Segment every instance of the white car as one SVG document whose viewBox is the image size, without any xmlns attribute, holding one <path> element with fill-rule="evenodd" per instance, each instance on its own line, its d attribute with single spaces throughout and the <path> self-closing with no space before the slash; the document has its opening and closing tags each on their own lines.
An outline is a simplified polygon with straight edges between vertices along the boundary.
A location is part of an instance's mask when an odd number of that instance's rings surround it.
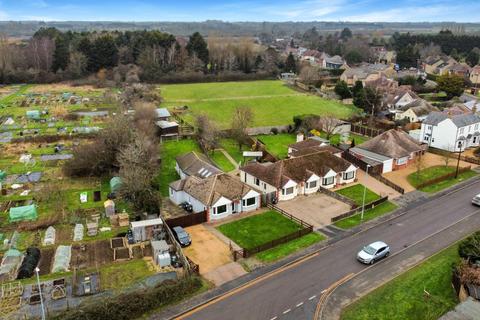
<svg viewBox="0 0 480 320">
<path fill-rule="evenodd" d="M 472 200 L 472 204 L 478 206 L 480 206 L 480 194 L 477 194 Z"/>
<path fill-rule="evenodd" d="M 381 241 L 376 241 L 366 246 L 360 251 L 358 252 L 357 256 L 357 260 L 365 264 L 372 264 L 381 259 L 386 257 L 390 254 L 390 250 L 389 246 L 385 243 Z"/>
</svg>

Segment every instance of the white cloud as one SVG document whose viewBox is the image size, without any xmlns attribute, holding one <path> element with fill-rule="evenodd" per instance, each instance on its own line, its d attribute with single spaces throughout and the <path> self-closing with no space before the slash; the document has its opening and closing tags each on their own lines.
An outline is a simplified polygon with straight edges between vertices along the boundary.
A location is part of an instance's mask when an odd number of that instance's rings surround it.
<svg viewBox="0 0 480 320">
<path fill-rule="evenodd" d="M 268 15 L 276 17 L 281 17 L 289 19 L 304 20 L 316 20 L 341 10 L 343 5 L 347 5 L 347 0 L 305 0 L 289 4 L 283 4 L 276 6 L 270 6 L 255 8 L 257 12 L 263 12 Z"/>
<path fill-rule="evenodd" d="M 480 8 L 472 8 L 471 5 L 468 9 L 463 6 L 441 5 L 433 5 L 429 6 L 424 6 L 420 7 L 416 6 L 404 6 L 401 8 L 395 8 L 377 11 L 373 11 L 361 14 L 347 16 L 340 19 L 342 20 L 348 21 L 369 22 L 414 22 L 437 21 L 473 21 L 478 20 L 475 16 Z"/>
</svg>

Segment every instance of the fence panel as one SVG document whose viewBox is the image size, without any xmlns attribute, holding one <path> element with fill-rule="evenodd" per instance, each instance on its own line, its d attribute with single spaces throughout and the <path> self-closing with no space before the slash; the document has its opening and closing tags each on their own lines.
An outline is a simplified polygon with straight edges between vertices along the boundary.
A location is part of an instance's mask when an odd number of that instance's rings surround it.
<svg viewBox="0 0 480 320">
<path fill-rule="evenodd" d="M 390 187 L 400 193 L 403 194 L 405 193 L 405 190 L 401 187 L 397 185 L 391 181 L 385 178 L 380 174 L 372 174 L 371 176 L 378 180 L 384 184 Z"/>
<path fill-rule="evenodd" d="M 208 212 L 204 211 L 199 213 L 194 213 L 182 216 L 175 218 L 168 219 L 165 221 L 167 225 L 171 228 L 178 226 L 180 226 L 184 228 L 187 227 L 207 222 L 207 213 Z"/>
<path fill-rule="evenodd" d="M 418 185 L 417 184 L 417 189 L 419 189 L 438 183 L 442 181 L 450 179 L 455 177 L 456 173 L 457 172 L 451 172 L 453 173 L 446 174 L 436 178 L 428 180 Z M 466 172 L 471 170 L 471 166 L 469 166 L 467 167 L 459 168 L 458 173 L 459 174 Z"/>
<path fill-rule="evenodd" d="M 350 216 L 352 216 L 362 211 L 362 206 L 360 206 L 347 212 L 343 214 L 331 218 L 332 223 Z M 388 199 L 388 195 L 384 197 L 369 203 L 365 205 L 365 209 L 363 210 L 367 210 L 387 201 Z"/>
</svg>

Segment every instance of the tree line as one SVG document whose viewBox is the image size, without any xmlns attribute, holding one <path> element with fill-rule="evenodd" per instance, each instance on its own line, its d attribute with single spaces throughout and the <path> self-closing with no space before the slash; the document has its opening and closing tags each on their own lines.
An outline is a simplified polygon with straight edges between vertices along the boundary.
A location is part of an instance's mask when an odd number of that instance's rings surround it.
<svg viewBox="0 0 480 320">
<path fill-rule="evenodd" d="M 284 67 L 285 61 L 274 49 L 264 47 L 251 38 L 210 37 L 206 39 L 197 31 L 187 39 L 177 38 L 170 34 L 158 31 L 142 31 L 62 32 L 55 28 L 41 28 L 28 41 L 20 43 L 11 42 L 5 35 L 0 36 L 0 82 L 5 83 L 32 82 L 48 82 L 77 79 L 106 70 L 111 71 L 105 75 L 117 81 L 139 80 L 155 82 L 169 76 L 184 74 L 210 74 L 235 73 L 239 74 L 260 73 L 271 76 L 275 75 Z"/>
</svg>

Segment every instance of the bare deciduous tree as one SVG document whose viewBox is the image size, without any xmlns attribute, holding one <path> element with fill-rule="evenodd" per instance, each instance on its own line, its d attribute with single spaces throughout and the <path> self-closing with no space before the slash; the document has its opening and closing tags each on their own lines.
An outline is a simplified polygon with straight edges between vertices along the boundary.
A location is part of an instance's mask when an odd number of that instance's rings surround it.
<svg viewBox="0 0 480 320">
<path fill-rule="evenodd" d="M 235 108 L 234 113 L 232 118 L 231 131 L 232 138 L 236 140 L 238 144 L 240 151 L 245 144 L 248 137 L 247 128 L 252 124 L 254 116 L 253 112 L 250 107 L 243 106 Z"/>
<path fill-rule="evenodd" d="M 219 145 L 219 131 L 215 123 L 210 120 L 206 114 L 201 114 L 196 117 L 195 121 L 198 132 L 198 136 L 202 145 L 203 145 L 207 152 L 209 151 L 213 152 Z"/>
</svg>

